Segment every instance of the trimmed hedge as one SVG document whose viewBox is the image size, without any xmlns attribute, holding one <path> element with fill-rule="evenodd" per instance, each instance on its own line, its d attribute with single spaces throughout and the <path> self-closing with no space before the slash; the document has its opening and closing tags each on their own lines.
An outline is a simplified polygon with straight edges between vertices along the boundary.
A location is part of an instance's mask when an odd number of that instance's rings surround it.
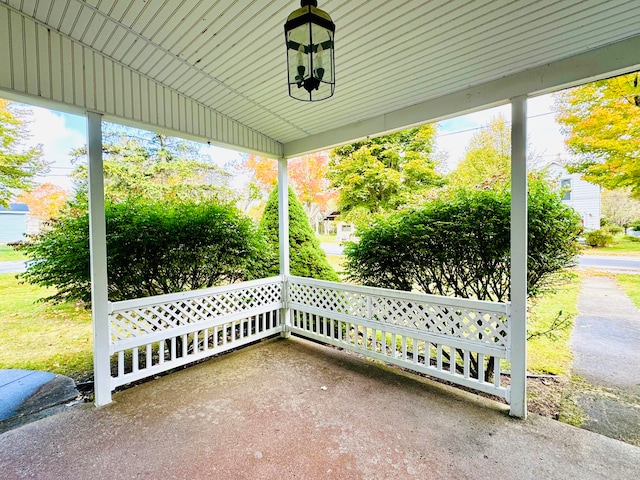
<svg viewBox="0 0 640 480">
<path fill-rule="evenodd" d="M 137 200 L 128 200 L 118 204 L 108 203 L 105 208 L 107 228 L 107 249 L 109 300 L 115 301 L 210 287 L 264 276 L 267 267 L 272 261 L 273 254 L 266 248 L 266 243 L 251 221 L 233 207 L 202 203 L 147 203 Z M 50 228 L 21 247 L 32 260 L 22 278 L 30 283 L 55 287 L 58 291 L 46 300 L 56 301 L 79 300 L 90 302 L 89 245 L 89 218 L 86 212 L 67 216 L 53 223 Z"/>
<path fill-rule="evenodd" d="M 346 268 L 350 280 L 367 285 L 405 290 L 417 289 L 425 293 L 495 301 L 507 301 L 510 297 L 510 192 L 505 188 L 499 191 L 460 189 L 423 205 L 419 208 L 395 214 L 357 232 L 360 242 L 348 244 L 346 250 L 347 259 Z M 579 216 L 572 209 L 562 204 L 560 197 L 540 181 L 533 181 L 530 186 L 528 214 L 529 218 L 528 287 L 530 296 L 534 296 L 549 283 L 554 274 L 573 264 L 578 251 L 577 238 L 580 228 Z"/>
</svg>

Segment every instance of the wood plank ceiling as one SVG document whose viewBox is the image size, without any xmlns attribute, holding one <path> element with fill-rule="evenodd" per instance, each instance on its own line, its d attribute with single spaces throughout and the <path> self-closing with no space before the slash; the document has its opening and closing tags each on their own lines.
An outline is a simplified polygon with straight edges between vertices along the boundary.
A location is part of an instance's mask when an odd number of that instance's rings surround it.
<svg viewBox="0 0 640 480">
<path fill-rule="evenodd" d="M 0 61 L 8 61 L 10 73 L 0 73 L 0 93 L 24 94 L 105 113 L 114 120 L 162 128 L 192 137 L 277 156 L 286 151 L 285 145 L 316 137 L 315 146 L 333 143 L 325 132 L 351 128 L 355 124 L 584 53 L 600 47 L 639 37 L 638 0 L 539 0 L 426 1 L 422 0 L 319 0 L 319 7 L 330 13 L 336 24 L 336 93 L 331 99 L 310 105 L 287 97 L 283 25 L 288 14 L 300 4 L 294 0 L 0 0 Z M 43 41 L 43 30 L 61 36 L 60 58 L 50 53 L 58 40 Z M 172 103 L 178 106 L 172 115 L 183 116 L 182 121 L 164 121 L 155 109 L 170 110 Z M 73 63 L 64 56 L 64 42 L 84 50 Z M 149 98 L 151 87 L 156 98 L 161 87 L 166 102 L 155 108 Z M 75 92 L 55 95 L 57 72 L 61 89 L 71 81 Z M 124 106 L 119 109 L 101 92 L 113 90 Z M 75 68 L 83 81 L 66 80 L 64 69 Z M 235 134 L 219 134 L 224 125 Z M 38 79 L 33 81 L 30 63 Z"/>
</svg>

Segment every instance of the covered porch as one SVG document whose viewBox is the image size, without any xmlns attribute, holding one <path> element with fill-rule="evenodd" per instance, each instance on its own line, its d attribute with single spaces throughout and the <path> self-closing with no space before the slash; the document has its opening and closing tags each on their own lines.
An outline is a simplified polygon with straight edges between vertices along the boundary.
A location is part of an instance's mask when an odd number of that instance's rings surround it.
<svg viewBox="0 0 640 480">
<path fill-rule="evenodd" d="M 282 1 L 159 2 L 62 0 L 50 2 L 0 1 L 0 65 L 0 94 L 9 98 L 88 115 L 88 135 L 96 401 L 97 406 L 111 404 L 113 391 L 119 386 L 275 335 L 306 337 L 504 398 L 512 416 L 526 417 L 527 179 L 526 101 L 528 97 L 639 68 L 640 39 L 633 1 L 603 2 L 401 2 L 354 0 L 321 4 L 337 21 L 337 84 L 335 97 L 319 104 L 306 104 L 287 98 L 282 22 L 298 2 Z M 508 102 L 512 104 L 512 241 L 511 304 L 497 304 L 350 286 L 293 277 L 289 273 L 287 195 L 287 158 Z M 104 119 L 267 156 L 279 161 L 280 219 L 280 277 L 210 290 L 110 303 L 108 297 L 103 187 L 101 126 Z M 108 417 L 133 394 L 121 393 L 116 407 L 87 414 Z M 511 383 L 502 386 L 499 371 L 501 362 L 510 362 Z M 284 403 L 293 401 L 286 389 L 272 392 Z M 369 419 L 373 424 L 387 415 L 382 409 Z M 199 416 L 202 412 L 195 406 L 183 414 Z M 412 411 L 400 423 L 409 428 Z M 259 377 L 263 365 L 253 364 Z M 175 374 L 160 381 L 173 382 Z"/>
</svg>

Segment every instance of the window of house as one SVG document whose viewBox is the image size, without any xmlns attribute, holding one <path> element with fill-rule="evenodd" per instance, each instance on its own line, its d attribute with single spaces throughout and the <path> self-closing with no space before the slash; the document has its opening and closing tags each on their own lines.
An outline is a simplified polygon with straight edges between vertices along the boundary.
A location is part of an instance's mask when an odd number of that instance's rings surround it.
<svg viewBox="0 0 640 480">
<path fill-rule="evenodd" d="M 571 179 L 562 179 L 560 184 L 561 190 L 563 194 L 562 200 L 571 200 Z"/>
</svg>

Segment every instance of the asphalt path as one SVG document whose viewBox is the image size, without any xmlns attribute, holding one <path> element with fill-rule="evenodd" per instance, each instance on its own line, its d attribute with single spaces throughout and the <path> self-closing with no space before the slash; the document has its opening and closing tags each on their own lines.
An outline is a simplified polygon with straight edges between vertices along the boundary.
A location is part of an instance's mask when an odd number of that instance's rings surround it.
<svg viewBox="0 0 640 480">
<path fill-rule="evenodd" d="M 344 249 L 343 245 L 338 243 L 323 242 L 321 243 L 321 247 L 325 252 L 326 254 L 331 255 L 343 255 L 344 251 Z"/>
<path fill-rule="evenodd" d="M 640 350 L 640 311 L 613 279 L 602 276 L 586 278 L 583 283 L 577 306 L 580 313 L 576 318 L 571 343 L 574 360 L 571 398 L 586 413 L 581 428 L 640 446 Z"/>
</svg>

